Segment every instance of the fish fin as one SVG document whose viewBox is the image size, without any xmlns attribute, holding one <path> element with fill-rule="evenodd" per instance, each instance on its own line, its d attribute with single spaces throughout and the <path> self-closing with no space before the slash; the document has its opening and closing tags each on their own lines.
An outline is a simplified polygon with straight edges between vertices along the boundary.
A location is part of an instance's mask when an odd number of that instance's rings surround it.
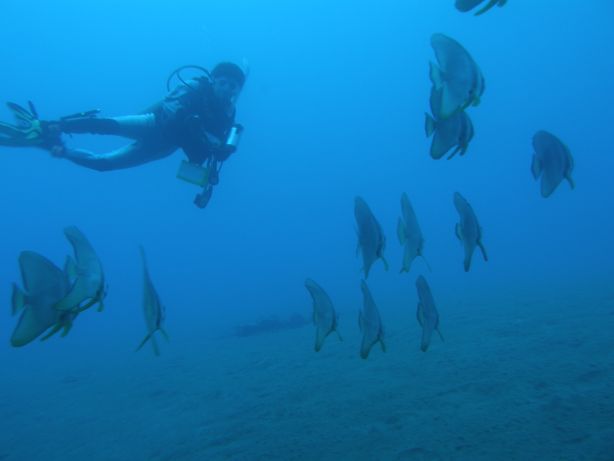
<svg viewBox="0 0 614 461">
<path fill-rule="evenodd" d="M 144 338 L 136 349 L 135 351 L 139 351 L 150 338 L 151 337 L 151 333 L 147 334 L 145 338 Z"/>
<path fill-rule="evenodd" d="M 368 358 L 371 348 L 365 341 L 364 337 L 363 340 L 361 344 L 360 355 L 361 358 L 365 360 Z"/>
<path fill-rule="evenodd" d="M 16 314 L 24 308 L 26 295 L 14 282 L 12 285 L 11 309 L 12 316 Z"/>
<path fill-rule="evenodd" d="M 460 223 L 456 223 L 455 228 L 455 234 L 457 238 L 461 241 L 463 240 L 462 235 L 462 231 Z"/>
<path fill-rule="evenodd" d="M 440 68 L 434 63 L 431 60 L 429 63 L 429 73 L 430 79 L 436 91 L 440 90 L 444 83 L 444 77 L 442 72 Z"/>
<path fill-rule="evenodd" d="M 565 176 L 565 178 L 568 182 L 569 183 L 572 190 L 575 189 L 575 183 L 570 173 L 567 173 Z"/>
<path fill-rule="evenodd" d="M 67 324 L 64 325 L 64 329 L 60 336 L 63 338 L 66 337 L 71 330 L 73 325 L 73 323 L 72 321 Z"/>
<path fill-rule="evenodd" d="M 97 309 L 97 312 L 101 312 L 103 311 L 105 306 L 104 307 L 104 303 L 102 299 L 99 301 L 99 305 Z"/>
<path fill-rule="evenodd" d="M 339 340 L 342 341 L 343 341 L 343 339 L 339 332 L 337 332 L 339 331 L 335 329 L 335 333 L 337 334 Z"/>
<path fill-rule="evenodd" d="M 416 314 L 417 320 L 420 326 L 424 325 L 423 324 L 423 307 L 421 302 L 419 302 L 418 301 Z"/>
<path fill-rule="evenodd" d="M 389 269 L 389 265 L 387 261 L 384 257 L 384 256 L 379 257 L 382 259 L 384 266 L 385 270 L 388 271 Z"/>
<path fill-rule="evenodd" d="M 436 328 L 436 330 L 440 337 L 443 343 L 444 342 L 445 342 L 444 338 L 440 330 L 438 329 L 440 328 Z"/>
<path fill-rule="evenodd" d="M 428 261 L 421 252 L 419 255 L 423 260 L 426 265 L 429 272 L 432 272 L 432 269 Z"/>
<path fill-rule="evenodd" d="M 68 277 L 71 281 L 77 278 L 78 276 L 78 268 L 76 263 L 73 257 L 69 255 L 68 255 L 65 260 L 64 267 L 64 271 Z"/>
<path fill-rule="evenodd" d="M 54 307 L 56 310 L 63 311 L 80 312 L 87 308 L 81 304 L 85 301 L 89 300 L 86 305 L 89 309 L 94 303 L 88 295 L 89 288 L 88 285 L 88 280 L 84 277 L 77 277 L 69 292 L 66 294 L 67 295 L 55 304 Z"/>
<path fill-rule="evenodd" d="M 460 106 L 454 106 L 453 102 L 454 98 L 451 93 L 449 86 L 445 84 L 442 89 L 441 106 L 439 115 L 440 119 L 446 120 L 454 115 L 460 111 L 465 110 L 469 103 L 465 103 L 459 107 Z"/>
<path fill-rule="evenodd" d="M 170 341 L 169 336 L 166 331 L 162 328 L 159 328 L 159 330 L 167 342 L 169 342 Z"/>
<path fill-rule="evenodd" d="M 399 271 L 399 273 L 410 272 L 410 267 L 407 267 L 411 265 L 412 264 L 407 264 L 407 259 L 405 255 L 408 253 L 405 250 L 402 262 L 402 265 Z"/>
<path fill-rule="evenodd" d="M 534 154 L 532 159 L 531 170 L 533 177 L 537 180 L 540 175 L 542 171 L 542 166 L 541 162 L 536 154 Z"/>
<path fill-rule="evenodd" d="M 449 160 L 451 159 L 458 153 L 462 150 L 462 146 L 458 145 L 457 145 L 455 149 L 451 152 L 447 158 L 447 160 Z M 462 151 L 460 155 L 463 155 Z"/>
<path fill-rule="evenodd" d="M 469 273 L 471 264 L 472 258 L 472 254 L 469 254 L 465 256 L 464 261 L 464 271 Z"/>
<path fill-rule="evenodd" d="M 477 242 L 477 244 L 481 251 L 484 259 L 486 261 L 488 261 L 488 258 L 486 250 L 480 238 Z"/>
<path fill-rule="evenodd" d="M 385 352 L 387 351 L 386 346 L 384 342 L 383 338 L 380 337 L 379 341 L 382 351 Z"/>
<path fill-rule="evenodd" d="M 62 329 L 62 325 L 60 324 L 55 324 L 49 333 L 41 338 L 41 341 L 45 341 L 47 340 L 57 333 L 58 331 Z"/>
<path fill-rule="evenodd" d="M 363 330 L 363 320 L 362 311 L 359 311 L 358 317 L 358 321 L 359 329 L 362 333 Z"/>
<path fill-rule="evenodd" d="M 426 137 L 428 138 L 432 136 L 436 129 L 436 122 L 434 118 L 429 114 L 425 112 L 425 129 Z"/>
<path fill-rule="evenodd" d="M 481 15 L 489 10 L 494 6 L 498 4 L 500 0 L 490 0 L 486 5 L 475 13 L 475 16 L 477 16 Z M 503 5 L 498 5 L 501 6 Z"/>
<path fill-rule="evenodd" d="M 314 350 L 315 352 L 319 352 L 321 350 L 322 344 L 321 340 L 320 339 L 320 333 L 318 329 L 316 332 L 316 336 L 314 346 Z"/>
<path fill-rule="evenodd" d="M 322 348 L 324 341 L 326 338 L 327 334 L 323 333 L 321 328 L 317 328 L 316 331 L 316 335 L 314 348 L 315 352 L 319 352 Z"/>
<path fill-rule="evenodd" d="M 567 156 L 568 162 L 568 172 L 571 172 L 573 169 L 575 165 L 575 163 L 572 155 L 570 150 L 566 144 L 563 144 Z"/>
<path fill-rule="evenodd" d="M 406 272 L 410 272 L 412 263 L 415 257 L 416 256 L 411 253 L 410 247 L 406 246 L 403 253 L 402 266 L 399 272 L 400 273 Z"/>
<path fill-rule="evenodd" d="M 424 328 L 423 326 L 423 329 L 421 341 L 421 345 L 420 347 L 422 352 L 426 352 L 428 349 L 430 344 L 430 340 L 432 335 L 432 330 L 429 328 Z"/>
<path fill-rule="evenodd" d="M 397 230 L 397 234 L 400 244 L 401 245 L 405 245 L 407 238 L 405 227 L 402 218 L 398 218 Z"/>
</svg>

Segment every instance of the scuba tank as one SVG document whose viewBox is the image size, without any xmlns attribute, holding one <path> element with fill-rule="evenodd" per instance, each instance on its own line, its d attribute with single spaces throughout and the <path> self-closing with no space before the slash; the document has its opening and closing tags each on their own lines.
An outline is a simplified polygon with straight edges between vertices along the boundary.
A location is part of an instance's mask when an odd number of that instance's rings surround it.
<svg viewBox="0 0 614 461">
<path fill-rule="evenodd" d="M 234 124 L 230 129 L 227 137 L 225 142 L 225 146 L 228 150 L 232 152 L 236 151 L 237 147 L 242 135 L 244 128 L 241 124 Z"/>
</svg>

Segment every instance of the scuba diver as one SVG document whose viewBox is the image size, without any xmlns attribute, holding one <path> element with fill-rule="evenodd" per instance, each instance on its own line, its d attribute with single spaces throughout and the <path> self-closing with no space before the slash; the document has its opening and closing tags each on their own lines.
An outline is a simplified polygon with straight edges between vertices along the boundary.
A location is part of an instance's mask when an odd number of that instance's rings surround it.
<svg viewBox="0 0 614 461">
<path fill-rule="evenodd" d="M 25 147 L 38 147 L 48 151 L 55 157 L 64 158 L 82 166 L 99 171 L 107 171 L 133 167 L 169 156 L 181 147 L 187 157 L 180 165 L 177 177 L 202 187 L 202 192 L 196 195 L 194 202 L 199 208 L 204 208 L 210 200 L 213 186 L 218 184 L 220 167 L 236 149 L 243 127 L 235 122 L 235 104 L 245 82 L 246 75 L 238 65 L 228 62 L 221 62 L 210 72 L 200 66 L 183 66 L 174 71 L 167 80 L 168 96 L 139 114 L 105 118 L 98 116 L 99 110 L 82 112 L 51 121 L 41 121 L 34 106 L 30 101 L 28 110 L 14 103 L 6 103 L 17 119 L 17 126 L 0 122 L 0 146 Z M 66 146 L 62 139 L 62 134 L 83 133 L 120 136 L 132 139 L 132 143 L 107 153 L 97 154 L 90 151 Z M 203 75 L 186 81 L 180 76 L 183 69 L 198 69 Z M 182 84 L 170 92 L 170 83 L 176 75 Z"/>
</svg>

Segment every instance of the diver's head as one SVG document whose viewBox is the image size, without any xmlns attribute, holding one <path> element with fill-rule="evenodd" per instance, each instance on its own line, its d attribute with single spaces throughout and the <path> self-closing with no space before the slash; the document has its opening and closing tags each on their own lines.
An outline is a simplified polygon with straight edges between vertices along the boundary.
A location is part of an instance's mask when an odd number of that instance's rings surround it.
<svg viewBox="0 0 614 461">
<path fill-rule="evenodd" d="M 221 101 L 230 102 L 240 93 L 245 81 L 245 74 L 241 68 L 234 63 L 226 62 L 221 62 L 211 72 L 213 88 L 215 94 Z"/>
</svg>

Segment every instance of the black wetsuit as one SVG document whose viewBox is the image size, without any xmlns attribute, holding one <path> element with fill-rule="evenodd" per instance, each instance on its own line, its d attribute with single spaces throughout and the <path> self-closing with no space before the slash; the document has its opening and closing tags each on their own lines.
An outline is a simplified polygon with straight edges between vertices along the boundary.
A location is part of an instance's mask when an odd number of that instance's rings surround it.
<svg viewBox="0 0 614 461">
<path fill-rule="evenodd" d="M 137 115 L 107 118 L 91 117 L 69 119 L 60 121 L 60 131 L 64 133 L 85 133 L 122 136 L 135 140 L 130 144 L 105 154 L 95 154 L 87 150 L 66 148 L 62 156 L 78 164 L 100 171 L 112 170 L 132 167 L 168 156 L 180 148 L 184 151 L 190 162 L 201 165 L 205 161 L 224 161 L 231 152 L 224 148 L 224 143 L 234 123 L 234 106 L 230 114 L 221 102 L 216 98 L 210 80 L 201 77 L 178 87 L 158 103 Z"/>
</svg>

